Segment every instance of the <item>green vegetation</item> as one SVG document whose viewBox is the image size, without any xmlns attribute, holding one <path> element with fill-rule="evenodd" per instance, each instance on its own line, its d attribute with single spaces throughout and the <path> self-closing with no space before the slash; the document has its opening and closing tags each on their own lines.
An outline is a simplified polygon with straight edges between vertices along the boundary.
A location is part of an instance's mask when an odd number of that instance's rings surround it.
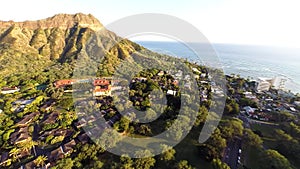
<svg viewBox="0 0 300 169">
<path fill-rule="evenodd" d="M 300 140 L 299 106 L 295 112 L 291 113 L 286 105 L 291 105 L 300 97 L 288 98 L 279 95 L 278 91 L 274 90 L 263 93 L 256 93 L 252 82 L 237 76 L 226 76 L 228 92 L 223 117 L 218 126 L 207 141 L 200 144 L 197 140 L 207 118 L 218 114 L 210 111 L 210 106 L 222 104 L 217 101 L 212 101 L 213 91 L 221 84 L 213 84 L 210 80 L 210 71 L 219 75 L 223 73 L 185 60 L 154 53 L 128 40 L 120 38 L 107 30 L 98 35 L 100 39 L 88 41 L 94 32 L 92 28 L 82 27 L 76 23 L 69 28 L 41 28 L 33 29 L 25 28 L 21 31 L 15 26 L 0 31 L 0 88 L 15 87 L 21 90 L 7 94 L 0 94 L 0 126 L 0 154 L 1 158 L 0 167 L 5 168 L 17 168 L 24 166 L 31 168 L 49 165 L 53 168 L 121 168 L 126 169 L 167 168 L 188 169 L 192 168 L 219 169 L 229 169 L 229 165 L 224 162 L 231 144 L 241 141 L 242 152 L 238 167 L 259 168 L 299 168 Z M 156 135 L 173 125 L 173 132 L 168 137 L 179 140 L 187 128 L 192 127 L 188 135 L 175 147 L 171 147 L 166 144 L 161 144 L 162 154 L 152 157 L 131 159 L 125 154 L 120 157 L 109 153 L 106 149 L 115 147 L 121 139 L 120 134 L 132 137 L 147 137 Z M 77 79 L 82 76 L 87 79 L 94 75 L 101 77 L 113 76 L 129 78 L 131 82 L 121 81 L 116 81 L 118 87 L 123 88 L 129 86 L 128 98 L 116 95 L 95 97 L 91 95 L 93 85 L 89 82 L 61 87 L 56 86 L 53 82 L 63 79 L 71 79 L 75 74 Z M 198 113 L 188 106 L 183 108 L 181 99 L 185 98 L 188 103 L 193 103 L 195 98 L 183 94 L 173 74 L 164 70 L 177 62 L 181 62 L 197 76 L 196 81 L 201 100 Z M 84 127 L 91 129 L 94 135 L 109 125 L 117 132 L 107 132 L 99 139 L 94 142 L 89 138 Z M 265 118 L 260 119 L 243 113 L 245 105 L 257 108 L 255 113 Z M 104 50 L 103 56 L 98 56 L 93 49 L 86 49 L 94 43 Z M 165 107 L 153 104 L 153 99 L 163 99 L 165 95 L 166 103 Z M 83 93 L 82 98 L 73 99 L 73 93 L 66 93 L 67 89 Z M 143 123 L 131 121 L 139 114 L 151 123 Z M 152 155 L 150 150 L 136 152 L 136 156 Z M 192 113 L 198 114 L 196 121 L 191 127 L 190 122 Z M 244 92 L 252 92 L 257 99 L 246 98 Z M 76 64 L 79 58 L 91 65 L 81 66 Z M 272 103 L 268 104 L 265 98 L 274 97 Z M 152 146 L 146 141 L 137 146 Z M 99 120 L 102 116 L 107 122 L 99 124 Z M 94 68 L 89 59 L 93 60 L 96 65 L 96 71 Z M 119 111 L 126 112 L 127 116 L 121 116 Z M 134 146 L 129 141 L 124 146 Z M 181 107 L 184 113 L 178 116 Z M 272 110 L 267 112 L 267 108 L 271 106 Z M 156 118 L 157 112 L 161 112 L 160 116 Z M 138 110 L 136 115 L 132 108 Z M 93 57 L 87 58 L 87 53 Z M 76 91 L 79 87 L 83 91 Z M 102 147 L 95 143 L 101 143 Z M 161 67 L 152 68 L 157 65 Z M 198 103 L 193 104 L 198 107 Z M 119 43 L 115 44 L 116 39 Z"/>
</svg>

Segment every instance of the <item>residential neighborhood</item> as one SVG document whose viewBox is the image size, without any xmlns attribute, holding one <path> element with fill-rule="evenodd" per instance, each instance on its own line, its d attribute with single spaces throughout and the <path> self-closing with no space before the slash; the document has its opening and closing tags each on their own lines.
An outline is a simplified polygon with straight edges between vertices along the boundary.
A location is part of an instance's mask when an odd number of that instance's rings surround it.
<svg viewBox="0 0 300 169">
<path fill-rule="evenodd" d="M 188 81 L 191 77 L 188 75 L 183 75 L 183 71 L 173 72 L 174 77 L 168 76 L 168 72 L 160 70 L 150 70 L 156 73 L 145 76 L 138 75 L 131 80 L 129 86 L 129 98 L 125 98 L 123 94 L 127 88 L 123 85 L 128 83 L 123 80 L 107 78 L 87 79 L 68 79 L 58 80 L 54 82 L 52 88 L 48 87 L 45 91 L 49 93 L 49 96 L 43 95 L 18 99 L 10 102 L 10 105 L 6 105 L 5 109 L 9 108 L 9 111 L 16 114 L 18 118 L 13 120 L 14 126 L 2 133 L 3 142 L 9 147 L 16 147 L 12 149 L 1 149 L 0 162 L 1 169 L 10 166 L 21 169 L 38 168 L 50 168 L 55 166 L 58 161 L 68 158 L 75 158 L 81 150 L 77 149 L 82 146 L 94 143 L 94 138 L 100 136 L 101 131 L 109 128 L 113 128 L 124 134 L 132 132 L 137 135 L 143 133 L 148 135 L 156 130 L 156 125 L 145 127 L 144 125 L 131 124 L 126 119 L 134 120 L 136 114 L 129 111 L 122 116 L 118 110 L 128 110 L 132 106 L 139 110 L 145 110 L 151 107 L 149 98 L 144 94 L 157 87 L 161 88 L 169 100 L 169 105 L 173 102 L 177 102 L 181 95 L 180 86 L 189 90 L 192 84 Z M 228 82 L 228 92 L 222 90 L 220 86 L 211 80 L 211 75 L 207 72 L 193 66 L 192 70 L 197 76 L 196 80 L 200 94 L 200 100 L 202 105 L 207 105 L 213 96 L 224 97 L 227 92 L 227 100 L 226 102 L 229 107 L 224 110 L 225 118 L 233 118 L 232 120 L 240 119 L 239 123 L 243 124 L 244 127 L 250 129 L 254 125 L 278 125 L 282 120 L 284 111 L 284 118 L 289 118 L 292 122 L 299 114 L 299 101 L 295 95 L 290 96 L 286 93 L 267 87 L 262 89 L 260 82 L 250 81 L 246 81 L 240 78 L 228 75 L 226 78 Z M 244 139 L 242 134 L 231 139 L 224 148 L 221 154 L 223 156 L 222 161 L 233 169 L 235 169 L 246 164 L 247 150 L 243 149 Z M 20 92 L 18 87 L 11 88 L 6 87 L 1 90 L 3 96 Z M 85 98 L 80 97 L 74 99 L 72 94 L 76 93 L 89 96 Z M 42 165 L 38 162 L 41 158 L 44 161 Z M 237 104 L 237 113 L 234 109 Z M 158 96 L 152 95 L 152 99 Z M 132 125 L 132 130 L 128 129 Z M 150 115 L 145 114 L 146 117 Z"/>
</svg>

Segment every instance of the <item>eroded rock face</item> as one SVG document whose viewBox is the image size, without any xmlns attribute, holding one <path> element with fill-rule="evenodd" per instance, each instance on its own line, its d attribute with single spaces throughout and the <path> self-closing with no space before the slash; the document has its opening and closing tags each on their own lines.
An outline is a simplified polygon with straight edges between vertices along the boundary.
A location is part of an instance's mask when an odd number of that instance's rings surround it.
<svg viewBox="0 0 300 169">
<path fill-rule="evenodd" d="M 89 33 L 99 31 L 103 26 L 96 18 L 91 15 L 87 15 L 80 13 L 74 15 L 66 14 L 59 14 L 49 18 L 35 21 L 14 22 L 12 21 L 0 21 L 0 44 L 4 44 L 9 46 L 11 48 L 21 51 L 21 52 L 35 54 L 47 57 L 53 60 L 60 59 L 65 60 L 69 57 L 76 55 L 81 49 L 86 40 L 88 39 Z"/>
<path fill-rule="evenodd" d="M 77 25 L 81 27 L 88 28 L 95 30 L 101 29 L 104 26 L 97 19 L 90 14 L 86 15 L 81 13 L 79 13 L 74 15 L 66 14 L 59 14 L 52 17 L 40 20 L 34 21 L 15 22 L 11 21 L 0 21 L 0 28 L 7 28 L 12 26 L 15 25 L 15 27 L 25 28 L 30 29 L 46 29 L 53 28 L 68 29 L 73 27 Z"/>
<path fill-rule="evenodd" d="M 0 21 L 0 77 L 6 77 L 17 72 L 27 71 L 30 70 L 35 73 L 36 66 L 40 70 L 53 64 L 60 63 L 69 63 L 73 65 L 79 57 L 88 56 L 105 56 L 102 66 L 112 71 L 121 60 L 132 56 L 130 55 L 138 50 L 143 49 L 139 45 L 126 39 L 123 39 L 112 32 L 104 28 L 102 24 L 97 19 L 91 15 L 87 15 L 79 13 L 74 15 L 66 14 L 59 14 L 46 19 L 35 21 L 16 22 L 10 21 Z M 87 50 L 88 46 L 96 45 L 101 52 L 98 50 Z M 96 37 L 94 42 L 92 37 Z M 95 53 L 90 53 L 92 51 Z"/>
</svg>

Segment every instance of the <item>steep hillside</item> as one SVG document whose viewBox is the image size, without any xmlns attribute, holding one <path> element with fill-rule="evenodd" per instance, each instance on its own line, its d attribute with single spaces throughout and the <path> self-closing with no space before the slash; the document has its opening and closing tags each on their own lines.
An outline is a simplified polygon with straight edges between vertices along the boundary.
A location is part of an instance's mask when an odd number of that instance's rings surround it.
<svg viewBox="0 0 300 169">
<path fill-rule="evenodd" d="M 116 64 L 118 59 L 124 59 L 131 53 L 142 47 L 127 40 L 123 40 L 112 32 L 106 30 L 98 20 L 91 15 L 87 15 L 79 13 L 74 15 L 64 14 L 59 14 L 46 19 L 35 21 L 16 22 L 10 21 L 0 21 L 0 77 L 5 77 L 22 72 L 34 73 L 42 71 L 52 65 L 65 63 L 72 64 L 78 57 L 79 52 L 83 49 L 89 38 L 93 34 L 101 29 L 103 30 L 96 36 L 99 36 L 98 47 L 104 49 L 106 55 L 110 57 L 105 58 L 114 62 L 109 64 Z M 122 43 L 115 45 L 114 41 L 122 41 Z"/>
</svg>

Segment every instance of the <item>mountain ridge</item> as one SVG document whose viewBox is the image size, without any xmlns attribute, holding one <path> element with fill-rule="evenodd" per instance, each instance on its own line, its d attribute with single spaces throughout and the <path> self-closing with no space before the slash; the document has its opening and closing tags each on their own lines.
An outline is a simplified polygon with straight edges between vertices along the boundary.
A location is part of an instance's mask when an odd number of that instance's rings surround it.
<svg viewBox="0 0 300 169">
<path fill-rule="evenodd" d="M 49 17 L 45 19 L 30 21 L 29 20 L 20 22 L 8 21 L 0 21 L 0 28 L 7 28 L 13 26 L 22 28 L 35 29 L 59 28 L 66 29 L 71 28 L 76 25 L 80 26 L 84 28 L 88 28 L 92 29 L 96 31 L 102 28 L 103 26 L 99 20 L 92 15 L 90 14 L 77 13 L 75 14 L 57 14 L 51 17 Z"/>
<path fill-rule="evenodd" d="M 9 21 L 0 21 L 0 50 L 3 50 L 3 46 L 7 46 L 5 48 L 10 50 L 13 49 L 23 53 L 35 55 L 39 55 L 48 58 L 52 60 L 59 60 L 63 62 L 67 60 L 67 58 L 75 57 L 80 51 L 92 33 L 99 32 L 97 31 L 101 30 L 103 39 L 106 37 L 113 38 L 117 36 L 104 28 L 100 21 L 90 14 L 76 13 L 78 14 L 58 14 L 48 18 L 40 20 L 32 21 L 17 22 Z"/>
<path fill-rule="evenodd" d="M 114 33 L 108 30 L 101 24 L 99 20 L 94 17 L 90 14 L 86 15 L 86 14 L 79 13 L 77 14 L 59 14 L 45 19 L 34 21 L 17 22 L 9 21 L 0 21 L 0 77 L 6 77 L 19 72 L 31 70 L 33 72 L 42 70 L 51 65 L 61 63 L 74 64 L 79 57 L 81 57 L 80 52 L 88 45 L 89 39 L 93 36 L 97 36 L 97 47 L 102 50 L 106 60 L 104 65 L 110 74 L 113 70 L 114 65 L 123 59 L 131 56 L 129 55 L 143 48 L 139 45 L 118 36 Z M 32 67 L 33 64 L 40 66 L 36 67 Z M 36 64 L 32 62 L 37 62 Z"/>
</svg>

